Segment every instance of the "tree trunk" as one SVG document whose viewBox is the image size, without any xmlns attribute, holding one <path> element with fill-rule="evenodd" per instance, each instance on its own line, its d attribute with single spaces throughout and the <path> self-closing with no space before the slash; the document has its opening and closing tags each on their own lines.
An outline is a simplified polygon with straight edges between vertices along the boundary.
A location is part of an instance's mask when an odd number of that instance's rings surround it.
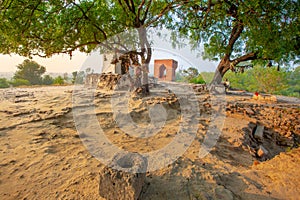
<svg viewBox="0 0 300 200">
<path fill-rule="evenodd" d="M 214 77 L 211 83 L 213 85 L 221 84 L 222 80 L 222 79 L 225 74 L 230 68 L 231 63 L 228 57 L 224 57 L 220 62 L 218 65 L 218 66 L 215 72 Z"/>
<path fill-rule="evenodd" d="M 142 64 L 142 72 L 143 70 L 142 77 L 142 81 L 143 93 L 146 95 L 148 95 L 150 91 L 149 92 L 149 87 L 148 72 L 149 70 L 148 63 L 144 63 L 146 64 Z"/>
<path fill-rule="evenodd" d="M 146 28 L 142 27 L 141 26 L 138 30 L 140 41 L 141 50 L 142 54 L 141 56 L 142 64 L 142 92 L 144 96 L 149 95 L 150 91 L 149 90 L 148 74 L 149 70 L 148 68 L 152 55 L 152 50 L 149 42 L 147 38 Z"/>
</svg>

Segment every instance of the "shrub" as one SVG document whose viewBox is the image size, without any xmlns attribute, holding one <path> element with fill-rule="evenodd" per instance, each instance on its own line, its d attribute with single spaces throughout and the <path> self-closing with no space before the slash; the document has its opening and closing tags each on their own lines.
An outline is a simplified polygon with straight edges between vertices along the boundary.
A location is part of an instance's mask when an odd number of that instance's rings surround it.
<svg viewBox="0 0 300 200">
<path fill-rule="evenodd" d="M 8 83 L 7 79 L 3 78 L 0 78 L 0 88 L 8 88 L 9 87 L 9 83 Z"/>
<path fill-rule="evenodd" d="M 203 75 L 198 75 L 198 76 L 189 80 L 190 83 L 201 84 L 205 84 L 206 83 L 202 76 Z"/>
<path fill-rule="evenodd" d="M 55 78 L 53 82 L 53 84 L 58 85 L 63 85 L 64 83 L 64 79 L 60 76 L 59 76 Z"/>
<path fill-rule="evenodd" d="M 14 86 L 14 87 L 24 85 L 31 85 L 29 81 L 24 79 L 14 79 L 9 83 Z"/>
</svg>

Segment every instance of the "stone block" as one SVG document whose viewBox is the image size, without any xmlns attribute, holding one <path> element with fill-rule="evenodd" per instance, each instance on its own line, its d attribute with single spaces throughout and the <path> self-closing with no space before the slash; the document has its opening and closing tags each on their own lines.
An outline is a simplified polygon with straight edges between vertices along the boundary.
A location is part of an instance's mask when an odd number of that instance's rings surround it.
<svg viewBox="0 0 300 200">
<path fill-rule="evenodd" d="M 264 140 L 263 139 L 264 126 L 260 125 L 257 125 L 256 129 L 254 133 L 254 138 L 255 138 L 260 141 Z"/>
<path fill-rule="evenodd" d="M 126 153 L 122 154 L 117 154 L 114 158 L 110 166 L 106 166 L 101 170 L 100 175 L 99 190 L 100 196 L 108 200 L 137 200 L 141 192 L 143 187 L 147 169 L 147 160 L 138 153 Z"/>
</svg>

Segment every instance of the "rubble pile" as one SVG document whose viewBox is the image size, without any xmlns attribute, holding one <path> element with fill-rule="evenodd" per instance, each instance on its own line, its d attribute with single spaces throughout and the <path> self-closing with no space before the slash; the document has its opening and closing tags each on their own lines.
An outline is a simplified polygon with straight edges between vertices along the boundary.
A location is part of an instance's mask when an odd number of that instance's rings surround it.
<svg viewBox="0 0 300 200">
<path fill-rule="evenodd" d="M 95 87 L 101 89 L 114 90 L 115 88 L 122 76 L 118 74 L 107 73 L 103 73 L 101 74 L 91 74 L 87 75 L 85 82 L 85 86 L 88 87 Z"/>
<path fill-rule="evenodd" d="M 260 160 L 263 161 L 272 158 L 278 154 L 287 150 L 288 149 L 298 147 L 300 143 L 300 121 L 299 117 L 300 111 L 299 107 L 296 105 L 271 105 L 265 104 L 239 103 L 231 103 L 229 102 L 227 106 L 227 114 L 231 115 L 236 114 L 243 115 L 250 118 L 254 119 L 254 122 L 249 123 L 249 126 L 245 136 L 244 146 L 248 148 L 249 152 Z"/>
<path fill-rule="evenodd" d="M 266 126 L 271 129 L 283 135 L 288 137 L 294 134 L 300 136 L 300 120 L 299 118 L 300 110 L 298 105 L 280 105 L 266 104 L 244 103 L 239 102 L 235 103 L 228 102 L 227 107 L 227 113 L 234 114 L 242 114 L 248 117 L 256 119 L 261 122 Z"/>
</svg>

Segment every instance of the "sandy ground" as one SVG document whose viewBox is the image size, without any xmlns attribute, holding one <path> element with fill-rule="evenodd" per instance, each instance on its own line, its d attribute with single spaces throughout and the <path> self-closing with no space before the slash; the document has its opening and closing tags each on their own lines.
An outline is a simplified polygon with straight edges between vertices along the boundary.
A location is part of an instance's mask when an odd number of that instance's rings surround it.
<svg viewBox="0 0 300 200">
<path fill-rule="evenodd" d="M 198 130 L 196 136 L 187 150 L 178 160 L 162 169 L 147 173 L 146 182 L 141 195 L 141 199 L 233 199 L 300 199 L 300 193 L 299 183 L 300 149 L 297 145 L 300 128 L 299 115 L 299 100 L 280 97 L 278 103 L 253 101 L 249 95 L 232 94 L 226 96 L 226 116 L 221 135 L 212 150 L 207 156 L 200 159 L 198 153 L 210 122 L 203 114 L 199 117 Z M 76 130 L 73 118 L 72 92 L 73 86 L 58 87 L 26 88 L 0 90 L 0 199 L 99 199 L 99 171 L 103 164 L 99 160 L 92 156 L 83 143 Z M 134 138 L 118 129 L 114 123 L 111 109 L 110 94 L 104 91 L 98 91 L 95 99 L 97 119 L 110 140 L 116 145 L 123 149 L 136 152 L 148 152 L 161 148 L 175 137 L 180 117 L 178 113 L 170 116 L 159 133 L 146 139 Z M 271 139 L 262 144 L 270 151 L 267 157 L 257 157 L 255 151 L 255 145 L 260 144 L 251 137 L 251 124 L 262 123 Z M 132 118 L 142 124 L 147 124 L 148 120 L 144 101 L 137 100 L 132 103 Z M 209 96 L 200 93 L 197 97 L 200 104 L 201 113 L 209 114 L 210 104 L 208 100 Z M 166 100 L 166 93 L 162 93 L 158 90 L 151 93 L 156 97 L 148 99 L 152 104 L 158 101 Z"/>
</svg>

